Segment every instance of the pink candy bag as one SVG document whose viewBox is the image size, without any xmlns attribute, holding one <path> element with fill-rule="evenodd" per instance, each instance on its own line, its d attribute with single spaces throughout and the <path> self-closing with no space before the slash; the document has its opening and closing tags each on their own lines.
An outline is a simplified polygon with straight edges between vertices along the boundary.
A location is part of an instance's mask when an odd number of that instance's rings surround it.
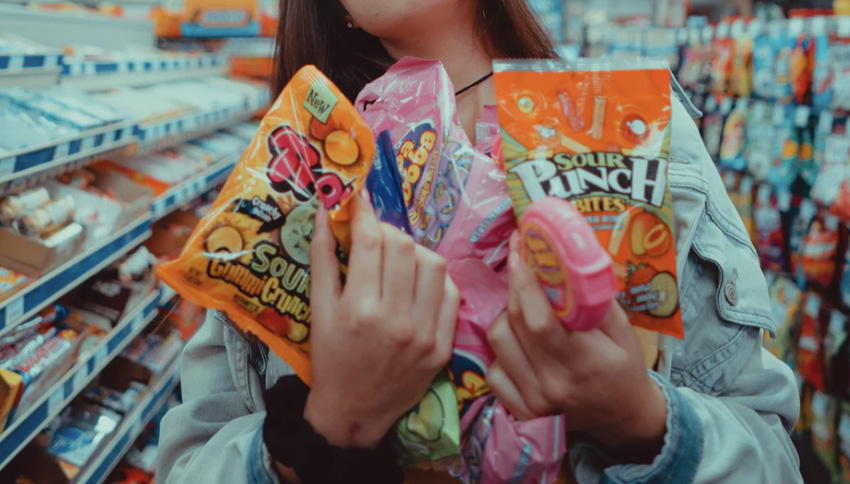
<svg viewBox="0 0 850 484">
<path fill-rule="evenodd" d="M 462 296 L 456 332 L 455 351 L 449 367 L 457 396 L 463 436 L 462 455 L 454 464 L 440 464 L 468 483 L 494 483 L 511 481 L 517 475 L 543 477 L 534 482 L 554 482 L 566 451 L 563 418 L 553 417 L 518 424 L 490 397 L 486 382 L 486 370 L 494 359 L 486 340 L 487 329 L 506 306 L 508 287 L 505 263 L 509 250 L 508 240 L 516 225 L 503 166 L 492 157 L 474 148 L 458 122 L 452 83 L 439 61 L 405 58 L 391 67 L 385 75 L 366 86 L 354 104 L 375 134 L 389 131 L 399 171 L 412 234 L 415 240 L 446 258 L 449 271 Z M 489 143 L 489 151 L 498 150 L 498 130 L 479 124 L 483 131 L 491 131 L 496 140 Z"/>
</svg>

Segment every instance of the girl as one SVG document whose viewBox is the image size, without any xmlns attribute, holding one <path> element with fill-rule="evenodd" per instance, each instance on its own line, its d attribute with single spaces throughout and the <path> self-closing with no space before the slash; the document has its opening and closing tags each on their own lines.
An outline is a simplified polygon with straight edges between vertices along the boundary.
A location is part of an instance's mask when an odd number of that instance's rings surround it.
<svg viewBox="0 0 850 484">
<path fill-rule="evenodd" d="M 761 348 L 764 331 L 773 331 L 767 288 L 754 250 L 690 117 L 699 115 L 674 82 L 671 160 L 669 171 L 675 221 L 681 303 L 686 338 L 676 351 L 647 355 L 619 305 L 614 305 L 600 330 L 574 334 L 561 327 L 529 268 L 518 257 L 514 241 L 509 259 L 510 293 L 505 312 L 492 326 L 488 337 L 497 357 L 487 380 L 499 401 L 521 420 L 563 412 L 569 425 L 569 462 L 564 471 L 581 483 L 590 482 L 801 482 L 797 456 L 789 437 L 800 407 L 791 369 Z M 418 401 L 450 355 L 459 297 L 441 259 L 391 227 L 379 224 L 368 202 L 357 201 L 348 280 L 358 282 L 340 288 L 333 239 L 321 212 L 312 244 L 313 386 L 309 391 L 286 383 L 292 370 L 264 346 L 241 335 L 215 312 L 184 351 L 182 373 L 184 404 L 171 411 L 163 421 L 157 478 L 163 482 L 338 482 L 397 482 L 401 479 L 381 441 L 394 422 Z M 487 106 L 496 104 L 490 71 L 493 58 L 554 58 L 552 45 L 522 0 L 282 0 L 278 42 L 277 91 L 303 64 L 316 64 L 352 99 L 395 60 L 407 56 L 440 60 L 457 88 L 471 86 L 456 97 L 460 122 L 478 148 L 487 140 L 476 140 L 476 123 Z M 304 412 L 294 417 L 280 409 L 301 398 Z M 309 436 L 296 443 L 285 434 L 293 428 Z M 654 363 L 655 371 L 645 371 L 645 358 Z"/>
</svg>

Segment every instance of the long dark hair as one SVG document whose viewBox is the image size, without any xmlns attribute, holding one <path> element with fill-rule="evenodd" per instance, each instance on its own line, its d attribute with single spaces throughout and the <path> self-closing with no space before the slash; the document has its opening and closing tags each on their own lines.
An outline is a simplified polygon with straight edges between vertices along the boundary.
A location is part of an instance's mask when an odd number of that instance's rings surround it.
<svg viewBox="0 0 850 484">
<path fill-rule="evenodd" d="M 276 44 L 275 69 L 272 89 L 277 95 L 299 68 L 307 64 L 317 65 L 350 99 L 354 99 L 366 84 L 383 74 L 393 61 L 377 38 L 360 29 L 347 28 L 346 12 L 338 0 L 280 0 L 280 21 Z M 476 0 L 479 12 L 475 26 L 488 54 L 495 58 L 552 58 L 556 56 L 552 40 L 538 22 L 525 0 Z"/>
</svg>

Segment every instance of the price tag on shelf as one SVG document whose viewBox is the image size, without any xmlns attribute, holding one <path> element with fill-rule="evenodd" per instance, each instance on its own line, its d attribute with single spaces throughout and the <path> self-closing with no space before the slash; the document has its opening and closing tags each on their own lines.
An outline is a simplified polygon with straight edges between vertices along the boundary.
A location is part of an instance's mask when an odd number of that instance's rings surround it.
<svg viewBox="0 0 850 484">
<path fill-rule="evenodd" d="M 95 368 L 99 368 L 102 363 L 106 360 L 108 351 L 106 345 L 102 345 L 95 354 L 93 358 Z"/>
<path fill-rule="evenodd" d="M 24 59 L 24 55 L 10 55 L 6 70 L 11 71 L 19 71 L 23 69 Z"/>
<path fill-rule="evenodd" d="M 18 297 L 10 302 L 6 309 L 6 325 L 7 327 L 14 323 L 23 315 L 24 311 L 24 297 Z"/>
<path fill-rule="evenodd" d="M 12 173 L 14 170 L 15 165 L 16 157 L 7 157 L 9 158 L 0 159 L 0 176 L 6 175 Z"/>
<path fill-rule="evenodd" d="M 56 160 L 68 156 L 70 148 L 70 143 L 64 142 L 57 145 L 55 149 L 53 158 Z"/>
<path fill-rule="evenodd" d="M 194 194 L 193 191 L 193 186 L 190 184 L 186 184 L 181 190 L 181 203 L 183 203 L 187 202 L 192 199 Z"/>
<path fill-rule="evenodd" d="M 152 206 L 152 211 L 155 215 L 159 215 L 163 213 L 165 211 L 165 207 L 166 203 L 165 199 L 158 199 L 156 200 L 155 200 Z"/>
<path fill-rule="evenodd" d="M 94 142 L 95 140 L 94 136 L 88 136 L 83 138 L 81 142 L 81 146 L 80 150 L 83 151 L 91 150 L 94 146 Z"/>
</svg>

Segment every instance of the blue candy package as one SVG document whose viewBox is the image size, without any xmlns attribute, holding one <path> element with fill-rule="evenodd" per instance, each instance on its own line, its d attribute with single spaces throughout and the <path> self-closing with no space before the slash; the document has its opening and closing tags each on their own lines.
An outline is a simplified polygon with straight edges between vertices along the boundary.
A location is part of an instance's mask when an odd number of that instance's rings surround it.
<svg viewBox="0 0 850 484">
<path fill-rule="evenodd" d="M 366 180 L 366 186 L 377 215 L 380 220 L 398 228 L 407 234 L 411 234 L 409 219 L 402 190 L 401 176 L 398 170 L 394 154 L 393 145 L 389 131 L 385 131 L 379 134 L 376 144 L 376 153 L 371 170 Z"/>
<path fill-rule="evenodd" d="M 782 104 L 787 104 L 791 102 L 793 93 L 791 79 L 791 54 L 797 44 L 797 35 L 786 32 L 782 23 L 776 22 L 770 23 L 770 39 L 775 56 L 773 61 L 774 63 L 774 91 L 773 96 L 776 101 Z"/>
<path fill-rule="evenodd" d="M 775 49 L 775 44 L 767 33 L 764 28 L 759 28 L 753 42 L 753 93 L 755 97 L 768 101 L 773 99 L 775 90 L 774 87 L 776 77 L 774 71 L 774 64 L 777 53 Z"/>
<path fill-rule="evenodd" d="M 747 98 L 738 98 L 734 107 L 729 114 L 724 127 L 719 157 L 721 165 L 727 169 L 738 171 L 744 171 L 747 166 L 747 161 L 745 157 L 745 147 L 747 123 Z"/>
</svg>

